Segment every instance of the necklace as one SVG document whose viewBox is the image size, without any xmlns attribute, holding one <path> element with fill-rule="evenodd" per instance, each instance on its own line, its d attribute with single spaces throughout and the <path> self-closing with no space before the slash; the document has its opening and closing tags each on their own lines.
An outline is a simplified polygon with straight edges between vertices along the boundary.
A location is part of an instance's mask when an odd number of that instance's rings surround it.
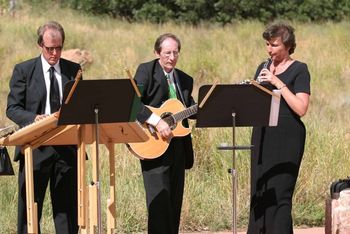
<svg viewBox="0 0 350 234">
<path fill-rule="evenodd" d="M 290 58 L 286 59 L 283 63 L 281 62 L 277 64 L 277 65 L 276 67 L 274 63 L 271 64 L 271 70 L 274 75 L 277 74 L 283 73 L 290 65 L 294 60 Z"/>
</svg>

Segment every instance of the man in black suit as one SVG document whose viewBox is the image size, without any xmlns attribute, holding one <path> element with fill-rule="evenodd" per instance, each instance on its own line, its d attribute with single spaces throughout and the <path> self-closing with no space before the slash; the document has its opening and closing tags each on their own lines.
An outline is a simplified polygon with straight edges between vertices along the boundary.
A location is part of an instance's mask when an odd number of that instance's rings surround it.
<svg viewBox="0 0 350 234">
<path fill-rule="evenodd" d="M 7 111 L 7 117 L 13 121 L 21 127 L 42 119 L 58 110 L 62 102 L 62 94 L 64 86 L 68 81 L 73 80 L 80 68 L 79 64 L 60 58 L 65 36 L 64 30 L 60 24 L 51 20 L 37 30 L 38 38 L 38 42 L 41 52 L 40 56 L 15 65 L 10 83 L 10 91 L 8 96 Z M 38 206 L 38 221 L 40 221 L 42 213 L 43 203 L 48 182 L 50 181 L 50 190 L 54 221 L 56 233 L 69 234 L 78 232 L 77 215 L 77 158 L 76 147 L 72 146 L 46 146 L 33 150 L 33 157 L 34 179 L 34 199 Z M 27 233 L 26 195 L 25 188 L 24 155 L 20 152 L 20 147 L 16 147 L 15 154 L 15 160 L 20 162 L 18 177 L 19 188 L 18 195 L 18 233 Z"/>
<path fill-rule="evenodd" d="M 185 170 L 191 168 L 193 164 L 193 153 L 191 137 L 190 135 L 183 137 L 172 137 L 171 129 L 167 123 L 145 106 L 142 106 L 137 118 L 141 123 L 145 122 L 153 126 L 163 138 L 171 140 L 168 148 L 165 153 L 156 159 L 148 160 L 141 160 L 141 165 L 146 193 L 147 206 L 148 212 L 148 233 L 153 234 L 173 234 L 178 233 L 180 220 L 184 186 Z M 156 41 L 154 47 L 154 52 L 158 59 L 139 65 L 135 76 L 135 80 L 137 84 L 143 85 L 142 103 L 154 107 L 160 107 L 164 102 L 170 98 L 177 98 L 187 107 L 191 106 L 195 104 L 191 95 L 193 87 L 193 78 L 180 70 L 175 68 L 179 55 L 181 47 L 180 40 L 173 34 L 168 33 L 159 36 Z M 187 120 L 184 124 L 188 126 Z"/>
</svg>

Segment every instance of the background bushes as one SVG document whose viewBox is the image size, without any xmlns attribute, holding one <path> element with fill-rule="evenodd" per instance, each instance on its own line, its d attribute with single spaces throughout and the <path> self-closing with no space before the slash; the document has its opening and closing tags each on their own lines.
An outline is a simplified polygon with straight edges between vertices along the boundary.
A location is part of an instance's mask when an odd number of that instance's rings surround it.
<svg viewBox="0 0 350 234">
<path fill-rule="evenodd" d="M 142 0 L 42 0 L 23 0 L 32 5 L 40 6 L 44 3 L 53 3 L 68 7 L 95 15 L 109 15 L 115 18 L 125 19 L 129 21 L 148 21 L 154 23 L 161 23 L 169 21 L 184 22 L 192 24 L 197 24 L 206 21 L 222 24 L 232 23 L 234 21 L 247 19 L 252 20 L 257 20 L 265 23 L 273 20 L 277 18 L 283 18 L 287 20 L 319 22 L 326 21 L 339 21 L 349 17 L 350 7 L 350 0 L 286 0 L 282 1 L 274 0 L 207 0 L 152 0 L 148 1 Z"/>
</svg>

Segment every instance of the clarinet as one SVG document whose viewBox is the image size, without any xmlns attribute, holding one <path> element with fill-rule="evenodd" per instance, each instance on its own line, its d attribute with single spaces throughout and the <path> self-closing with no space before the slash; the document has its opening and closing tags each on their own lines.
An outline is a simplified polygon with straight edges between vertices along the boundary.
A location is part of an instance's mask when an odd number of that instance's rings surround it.
<svg viewBox="0 0 350 234">
<path fill-rule="evenodd" d="M 263 69 L 267 69 L 270 64 L 272 61 L 272 59 L 270 58 L 268 58 L 263 65 Z M 262 81 L 259 79 L 257 79 L 257 82 L 261 83 Z"/>
<path fill-rule="evenodd" d="M 270 58 L 268 58 L 263 65 L 263 69 L 267 69 L 267 68 L 272 61 L 272 59 Z M 244 80 L 238 83 L 239 84 L 251 84 L 251 80 L 247 79 L 245 80 Z M 262 81 L 258 80 L 256 81 L 260 83 Z"/>
<path fill-rule="evenodd" d="M 263 69 L 267 69 L 268 65 L 272 62 L 272 59 L 270 58 L 268 58 L 265 62 L 263 66 Z"/>
</svg>

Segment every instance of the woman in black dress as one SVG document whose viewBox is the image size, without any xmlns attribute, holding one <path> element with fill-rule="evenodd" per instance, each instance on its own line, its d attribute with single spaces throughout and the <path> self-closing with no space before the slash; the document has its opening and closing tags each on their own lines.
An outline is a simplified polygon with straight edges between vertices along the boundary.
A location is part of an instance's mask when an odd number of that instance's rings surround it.
<svg viewBox="0 0 350 234">
<path fill-rule="evenodd" d="M 263 63 L 258 67 L 255 77 L 258 81 L 271 85 L 273 89 L 278 89 L 281 94 L 281 98 L 278 127 L 253 127 L 252 142 L 254 146 L 251 157 L 251 193 L 250 216 L 248 230 L 248 234 L 258 234 L 262 233 L 271 234 L 288 234 L 293 233 L 292 212 L 292 198 L 304 150 L 305 138 L 305 127 L 300 118 L 306 114 L 309 105 L 310 85 L 310 75 L 306 64 L 296 60 L 290 57 L 296 48 L 294 30 L 290 25 L 282 23 L 277 23 L 270 26 L 264 31 L 262 35 L 266 42 L 266 49 L 270 57 L 269 62 Z"/>
</svg>

